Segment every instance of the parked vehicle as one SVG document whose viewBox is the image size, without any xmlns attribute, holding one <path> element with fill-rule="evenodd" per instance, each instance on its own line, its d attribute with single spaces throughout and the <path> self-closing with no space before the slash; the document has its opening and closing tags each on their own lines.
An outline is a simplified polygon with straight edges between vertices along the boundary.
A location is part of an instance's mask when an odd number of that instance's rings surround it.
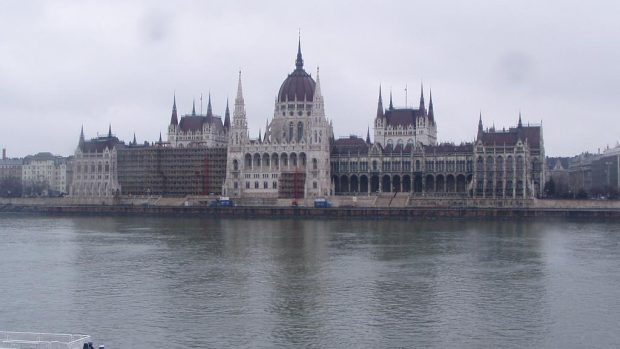
<svg viewBox="0 0 620 349">
<path fill-rule="evenodd" d="M 208 205 L 211 207 L 232 207 L 234 206 L 234 202 L 228 197 L 221 197 L 213 201 Z"/>
<path fill-rule="evenodd" d="M 332 206 L 330 202 L 327 199 L 323 198 L 318 198 L 314 200 L 314 207 L 317 208 L 331 208 Z"/>
</svg>

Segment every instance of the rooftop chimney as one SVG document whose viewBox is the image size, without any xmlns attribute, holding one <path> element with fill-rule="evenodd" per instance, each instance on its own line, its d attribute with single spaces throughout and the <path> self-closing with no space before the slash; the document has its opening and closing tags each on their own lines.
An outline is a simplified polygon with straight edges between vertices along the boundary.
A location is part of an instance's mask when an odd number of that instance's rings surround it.
<svg viewBox="0 0 620 349">
<path fill-rule="evenodd" d="M 7 159 L 6 154 L 6 148 L 3 148 L 2 151 L 2 159 L 5 160 Z"/>
</svg>

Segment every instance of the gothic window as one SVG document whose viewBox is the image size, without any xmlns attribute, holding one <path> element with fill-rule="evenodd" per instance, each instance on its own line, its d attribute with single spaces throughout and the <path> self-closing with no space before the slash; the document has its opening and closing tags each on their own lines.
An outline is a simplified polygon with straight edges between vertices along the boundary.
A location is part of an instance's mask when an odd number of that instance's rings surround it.
<svg viewBox="0 0 620 349">
<path fill-rule="evenodd" d="M 273 181 L 272 184 L 273 189 L 277 189 L 277 182 L 275 181 Z"/>
<path fill-rule="evenodd" d="M 250 187 L 250 182 L 248 182 L 250 181 L 246 182 L 246 189 L 249 189 Z"/>
<path fill-rule="evenodd" d="M 259 182 L 257 181 L 255 181 L 254 186 L 255 189 L 258 189 L 259 187 Z"/>
<path fill-rule="evenodd" d="M 289 142 L 292 141 L 293 137 L 294 127 L 293 122 L 290 122 L 289 125 L 289 131 L 288 140 Z"/>
<path fill-rule="evenodd" d="M 263 184 L 263 188 L 265 189 L 268 189 L 268 183 L 266 180 Z"/>
<path fill-rule="evenodd" d="M 252 165 L 252 156 L 250 154 L 246 154 L 245 157 L 245 168 L 247 169 L 251 169 Z"/>
<path fill-rule="evenodd" d="M 236 160 L 233 160 L 233 169 L 234 171 L 238 171 L 238 160 L 234 159 Z"/>
<path fill-rule="evenodd" d="M 372 169 L 373 171 L 377 171 L 378 169 L 378 165 L 376 160 L 373 160 L 372 165 Z"/>
<path fill-rule="evenodd" d="M 317 132 L 315 129 L 314 134 L 314 141 L 316 144 L 317 140 Z"/>
<path fill-rule="evenodd" d="M 312 167 L 313 165 L 313 170 L 317 170 L 318 166 L 318 162 L 316 158 L 313 158 L 312 163 L 313 163 Z M 316 133 L 315 134 L 316 136 Z"/>
<path fill-rule="evenodd" d="M 313 189 L 317 189 L 318 187 L 317 182 L 313 182 Z"/>
<path fill-rule="evenodd" d="M 303 124 L 302 122 L 298 122 L 297 129 L 297 141 L 300 142 L 303 137 Z"/>
<path fill-rule="evenodd" d="M 297 162 L 297 154 L 295 153 L 291 153 L 290 158 L 290 160 L 291 166 L 296 167 L 297 167 L 298 163 Z"/>
</svg>

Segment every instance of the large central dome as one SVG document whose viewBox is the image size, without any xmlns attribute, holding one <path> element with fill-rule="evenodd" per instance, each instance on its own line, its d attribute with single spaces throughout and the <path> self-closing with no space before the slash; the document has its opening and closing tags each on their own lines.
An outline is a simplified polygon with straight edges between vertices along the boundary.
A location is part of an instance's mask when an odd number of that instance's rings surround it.
<svg viewBox="0 0 620 349">
<path fill-rule="evenodd" d="M 296 63 L 296 69 L 285 79 L 280 88 L 278 95 L 278 102 L 295 101 L 293 100 L 302 101 L 312 101 L 314 94 L 316 84 L 312 77 L 303 69 L 303 61 L 299 42 Z"/>
</svg>

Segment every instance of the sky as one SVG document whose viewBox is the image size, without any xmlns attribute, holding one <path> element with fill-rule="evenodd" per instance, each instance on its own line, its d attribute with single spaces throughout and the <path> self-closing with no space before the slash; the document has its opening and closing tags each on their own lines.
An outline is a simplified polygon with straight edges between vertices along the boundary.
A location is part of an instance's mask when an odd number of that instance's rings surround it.
<svg viewBox="0 0 620 349">
<path fill-rule="evenodd" d="M 199 110 L 201 93 L 205 112 L 209 92 L 215 114 L 223 115 L 228 97 L 233 105 L 239 69 L 242 75 L 250 135 L 255 137 L 273 115 L 274 102 L 281 83 L 294 68 L 299 30 L 306 70 L 315 76 L 318 65 L 327 116 L 333 121 L 335 136 L 365 135 L 376 114 L 378 90 L 381 84 L 385 101 L 391 89 L 395 106 L 417 106 L 422 82 L 428 106 L 428 93 L 432 89 L 439 141 L 457 143 L 474 140 L 480 112 L 485 126 L 498 128 L 515 126 L 520 111 L 524 123 L 542 124 L 547 156 L 570 156 L 615 145 L 620 139 L 620 25 L 620 1 L 477 1 L 253 1 L 39 1 L 3 0 L 0 17 L 0 144 L 11 158 L 46 151 L 61 155 L 73 155 L 82 125 L 87 139 L 107 132 L 109 124 L 120 139 L 130 142 L 135 131 L 138 142 L 157 140 L 161 131 L 165 140 L 174 92 L 180 114 L 190 113 L 194 98 Z"/>
</svg>

